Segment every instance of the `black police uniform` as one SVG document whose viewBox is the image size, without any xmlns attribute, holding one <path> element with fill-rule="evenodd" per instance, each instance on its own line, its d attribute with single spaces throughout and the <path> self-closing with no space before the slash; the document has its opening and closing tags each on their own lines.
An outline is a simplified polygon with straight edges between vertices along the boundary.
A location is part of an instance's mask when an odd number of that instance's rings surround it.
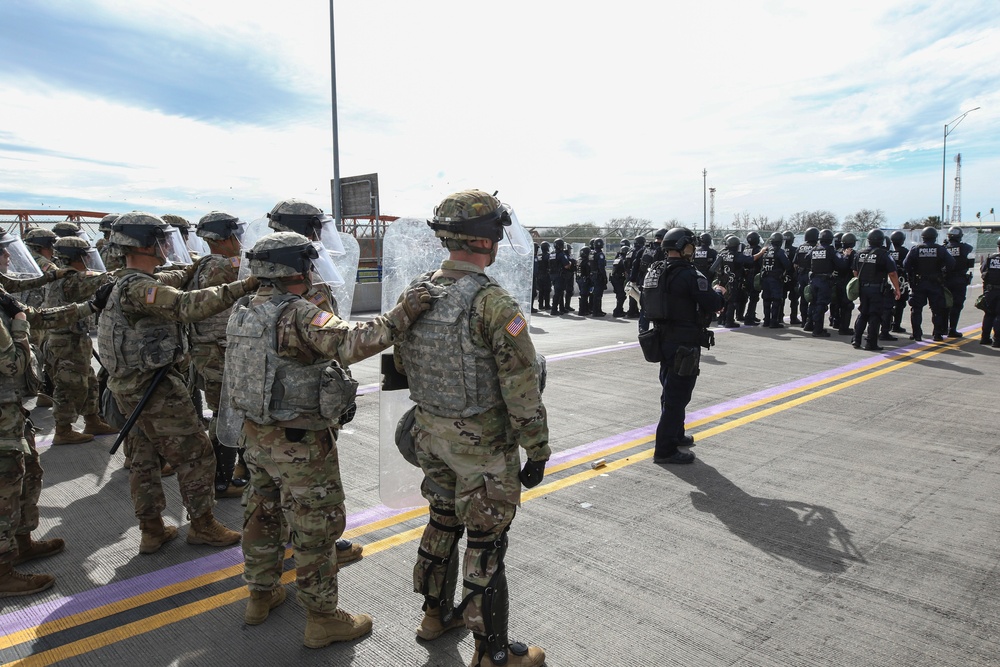
<svg viewBox="0 0 1000 667">
<path fill-rule="evenodd" d="M 743 315 L 742 319 L 746 324 L 751 325 L 759 324 L 762 321 L 756 317 L 757 308 L 762 292 L 755 287 L 755 278 L 761 271 L 762 258 L 753 260 L 752 264 L 745 277 L 746 282 L 745 289 L 746 302 L 745 311 L 741 305 L 741 311 Z M 748 243 L 745 253 L 753 259 L 762 249 L 760 243 L 754 244 Z"/>
<path fill-rule="evenodd" d="M 945 285 L 952 295 L 953 303 L 949 313 L 949 326 L 948 335 L 954 337 L 961 337 L 961 333 L 957 331 L 957 326 L 967 295 L 967 289 L 971 282 L 972 277 L 971 270 L 974 265 L 974 249 L 970 244 L 962 242 L 954 243 L 949 239 L 944 245 L 945 249 L 950 253 L 955 260 L 955 269 L 949 270 L 945 278 Z"/>
<path fill-rule="evenodd" d="M 591 307 L 591 314 L 595 317 L 605 317 L 606 313 L 603 310 L 603 296 L 607 288 L 608 281 L 606 257 L 603 248 L 603 242 L 601 242 L 591 251 L 590 262 L 590 275 L 592 284 Z"/>
<path fill-rule="evenodd" d="M 833 272 L 838 271 L 847 271 L 850 267 L 849 263 L 841 254 L 837 252 L 833 244 L 825 244 L 821 241 L 810 251 L 808 260 L 809 272 L 809 281 L 812 299 L 810 303 L 809 320 L 805 328 L 812 331 L 813 337 L 829 337 L 829 333 L 825 328 L 825 317 L 833 295 Z"/>
<path fill-rule="evenodd" d="M 662 387 L 661 400 L 661 415 L 657 426 L 654 461 L 683 463 L 693 460 L 693 456 L 678 451 L 678 447 L 692 443 L 685 435 L 684 424 L 685 411 L 696 383 L 700 354 L 700 346 L 706 343 L 706 327 L 712 317 L 724 304 L 722 296 L 712 288 L 710 282 L 687 260 L 680 258 L 669 258 L 653 265 L 649 270 L 644 288 L 644 299 L 652 299 L 656 302 L 645 304 L 651 316 L 658 316 L 651 321 L 658 337 L 661 356 L 659 376 Z"/>
<path fill-rule="evenodd" d="M 565 305 L 565 294 L 566 288 L 564 276 L 566 268 L 569 264 L 569 259 L 565 250 L 565 246 L 556 248 L 549 263 L 549 275 L 553 291 L 550 315 L 558 315 L 566 312 Z"/>
<path fill-rule="evenodd" d="M 537 282 L 538 290 L 538 306 L 539 310 L 549 310 L 551 307 L 551 298 L 552 284 L 550 270 L 551 255 L 548 248 L 547 243 L 541 247 L 540 256 L 538 262 L 538 278 Z"/>
<path fill-rule="evenodd" d="M 641 258 L 645 251 L 645 240 L 636 240 L 628 257 L 626 268 L 628 280 L 639 289 L 641 289 L 641 283 L 637 282 L 641 262 Z M 626 317 L 630 319 L 636 319 L 640 317 L 640 310 L 638 302 L 632 296 L 628 296 L 629 301 L 629 305 Z"/>
<path fill-rule="evenodd" d="M 650 266 L 655 262 L 663 260 L 665 255 L 659 242 L 658 241 L 646 246 L 640 260 L 637 274 L 635 284 L 641 286 L 644 284 L 645 278 Z M 649 330 L 649 321 L 642 302 L 640 299 L 640 305 L 638 323 L 638 331 L 643 332 Z"/>
<path fill-rule="evenodd" d="M 878 341 L 885 301 L 890 300 L 894 301 L 894 291 L 888 287 L 888 275 L 897 271 L 896 266 L 885 247 L 880 245 L 875 247 L 868 247 L 857 253 L 854 260 L 854 271 L 859 281 L 859 313 L 853 328 L 853 344 L 856 349 L 862 347 L 862 334 L 867 328 L 867 338 L 865 349 L 871 351 L 880 351 Z"/>
<path fill-rule="evenodd" d="M 794 267 L 793 262 L 798 250 L 792 240 L 785 240 L 783 249 L 789 261 L 789 267 L 783 278 L 783 292 L 784 294 L 781 306 L 780 314 L 782 321 L 784 316 L 784 301 L 786 298 L 789 304 L 790 320 L 790 324 L 800 324 L 801 321 L 798 315 L 799 293 L 798 286 L 797 273 Z"/>
<path fill-rule="evenodd" d="M 887 333 L 907 333 L 901 326 L 902 318 L 909 295 L 909 285 L 905 273 L 902 268 L 904 261 L 909 249 L 904 245 L 892 246 L 887 251 L 888 255 L 893 261 L 897 268 L 897 272 L 900 285 L 901 298 L 897 300 L 889 300 L 884 303 L 883 322 L 881 339 L 890 340 L 895 339 Z"/>
<path fill-rule="evenodd" d="M 734 250 L 726 247 L 719 252 L 714 266 L 720 285 L 726 288 L 725 309 L 722 319 L 722 326 L 729 328 L 735 328 L 739 326 L 736 322 L 737 309 L 740 303 L 745 300 L 744 290 L 746 273 L 753 263 L 753 259 L 738 248 Z"/>
<path fill-rule="evenodd" d="M 923 242 L 912 247 L 904 261 L 904 268 L 907 272 L 911 287 L 911 295 L 909 301 L 911 312 L 911 338 L 918 341 L 922 339 L 922 310 L 925 304 L 930 304 L 934 340 L 942 340 L 948 325 L 948 314 L 944 294 L 944 277 L 947 272 L 954 270 L 955 260 L 941 244 Z"/>
<path fill-rule="evenodd" d="M 809 303 L 805 298 L 805 288 L 809 283 L 809 257 L 814 245 L 804 242 L 797 247 L 792 260 L 796 278 L 796 286 L 799 297 L 799 320 L 803 325 L 807 325 L 809 321 Z"/>
<path fill-rule="evenodd" d="M 763 299 L 763 326 L 770 328 L 783 328 L 782 319 L 782 307 L 784 299 L 784 279 L 791 267 L 790 261 L 782 248 L 770 245 L 761 259 L 761 292 Z"/>
<path fill-rule="evenodd" d="M 585 247 L 580 250 L 580 254 L 577 263 L 576 283 L 579 289 L 579 315 L 584 316 L 590 315 L 592 306 L 591 302 L 592 290 L 593 289 L 591 277 L 590 255 L 591 251 L 589 247 Z"/>
<path fill-rule="evenodd" d="M 981 265 L 980 270 L 983 279 L 984 287 L 983 299 L 984 315 L 980 342 L 984 344 L 992 343 L 993 347 L 1000 348 L 1000 251 L 985 257 Z"/>
<path fill-rule="evenodd" d="M 626 265 L 630 249 L 628 246 L 624 246 L 619 249 L 613 262 L 610 282 L 613 288 L 615 296 L 616 304 L 612 314 L 613 317 L 625 317 L 624 303 L 627 297 L 625 290 L 625 286 L 627 279 Z"/>
<path fill-rule="evenodd" d="M 715 274 L 711 269 L 717 257 L 718 253 L 710 244 L 702 242 L 700 246 L 695 249 L 694 254 L 691 261 L 695 268 L 711 282 L 715 279 Z"/>
<path fill-rule="evenodd" d="M 571 299 L 574 294 L 575 279 L 577 268 L 577 260 L 567 252 L 567 259 L 568 265 L 563 272 L 564 293 L 563 312 L 575 312 L 571 305 Z"/>
</svg>

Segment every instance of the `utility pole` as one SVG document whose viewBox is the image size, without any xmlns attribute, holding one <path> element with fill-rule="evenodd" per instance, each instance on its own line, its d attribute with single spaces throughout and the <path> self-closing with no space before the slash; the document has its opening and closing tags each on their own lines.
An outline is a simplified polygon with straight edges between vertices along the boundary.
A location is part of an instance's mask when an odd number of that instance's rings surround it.
<svg viewBox="0 0 1000 667">
<path fill-rule="evenodd" d="M 710 197 L 710 201 L 709 216 L 710 226 L 714 228 L 715 204 L 715 198 L 716 188 L 712 187 L 714 188 L 709 188 Z"/>
<path fill-rule="evenodd" d="M 703 169 L 703 231 L 707 231 L 707 169 Z"/>
<path fill-rule="evenodd" d="M 342 230 L 341 184 L 340 179 L 339 156 L 338 107 L 336 79 L 335 39 L 334 20 L 334 0 L 330 0 L 330 47 L 331 69 L 332 114 L 333 184 L 333 213 L 335 226 L 338 231 Z"/>
</svg>

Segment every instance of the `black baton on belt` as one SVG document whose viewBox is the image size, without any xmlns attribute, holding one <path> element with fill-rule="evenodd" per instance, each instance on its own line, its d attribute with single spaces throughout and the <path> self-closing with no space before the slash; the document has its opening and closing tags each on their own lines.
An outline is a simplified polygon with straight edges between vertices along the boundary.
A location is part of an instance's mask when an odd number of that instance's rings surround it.
<svg viewBox="0 0 1000 667">
<path fill-rule="evenodd" d="M 120 431 L 118 436 L 110 451 L 110 455 L 114 455 L 134 425 L 152 394 L 171 366 L 169 364 L 158 369 L 149 386 Z"/>
</svg>

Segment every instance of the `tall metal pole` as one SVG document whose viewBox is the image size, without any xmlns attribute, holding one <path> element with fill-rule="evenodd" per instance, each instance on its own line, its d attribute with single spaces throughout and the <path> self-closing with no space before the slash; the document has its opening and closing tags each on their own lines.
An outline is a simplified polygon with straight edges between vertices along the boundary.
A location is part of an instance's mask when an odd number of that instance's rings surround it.
<svg viewBox="0 0 1000 667">
<path fill-rule="evenodd" d="M 949 123 L 944 124 L 942 165 L 942 186 L 941 209 L 941 216 L 940 220 L 942 227 L 945 223 L 944 215 L 945 209 L 945 195 L 946 145 L 947 137 L 967 115 L 973 111 L 980 109 L 982 107 L 976 107 L 965 112 Z M 951 125 L 951 130 L 948 129 Z"/>
<path fill-rule="evenodd" d="M 341 191 L 339 161 L 338 107 L 337 97 L 336 76 L 334 13 L 334 0 L 330 0 L 330 46 L 331 68 L 332 116 L 333 182 L 333 213 L 337 230 L 343 230 L 341 212 Z"/>
<path fill-rule="evenodd" d="M 707 169 L 703 169 L 703 231 L 707 231 Z"/>
</svg>

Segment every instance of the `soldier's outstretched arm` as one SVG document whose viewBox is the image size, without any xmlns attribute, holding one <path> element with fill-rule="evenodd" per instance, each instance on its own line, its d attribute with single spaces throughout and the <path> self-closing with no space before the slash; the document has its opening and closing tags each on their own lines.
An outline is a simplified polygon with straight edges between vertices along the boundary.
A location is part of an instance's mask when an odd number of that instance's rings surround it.
<svg viewBox="0 0 1000 667">
<path fill-rule="evenodd" d="M 256 278 L 251 276 L 243 280 L 222 285 L 195 290 L 183 291 L 161 282 L 157 276 L 152 280 L 132 280 L 124 289 L 123 300 L 143 312 L 170 320 L 185 323 L 197 321 L 218 313 L 233 305 L 237 299 L 255 290 L 259 284 Z"/>
<path fill-rule="evenodd" d="M 486 288 L 483 296 L 474 303 L 473 318 L 481 317 L 483 339 L 492 350 L 498 369 L 501 391 L 518 444 L 525 449 L 529 459 L 536 461 L 546 461 L 551 455 L 546 411 L 542 402 L 539 384 L 539 369 L 536 363 L 536 353 L 528 331 L 528 326 L 516 301 L 508 294 L 501 290 Z"/>
<path fill-rule="evenodd" d="M 86 300 L 93 296 L 100 287 L 114 279 L 114 273 L 98 273 L 90 275 L 79 273 L 77 277 L 68 279 L 63 288 L 67 301 L 74 302 L 81 302 Z"/>
<path fill-rule="evenodd" d="M 26 370 L 30 356 L 30 349 L 28 337 L 29 326 L 24 316 L 14 316 L 11 321 L 10 329 L 0 324 L 0 374 L 10 377 L 18 375 Z"/>
<path fill-rule="evenodd" d="M 154 276 L 156 280 L 171 287 L 179 289 L 189 282 L 194 273 L 198 264 L 197 262 L 182 269 L 175 269 L 157 272 Z"/>
<path fill-rule="evenodd" d="M 46 272 L 41 276 L 36 278 L 22 279 L 12 278 L 0 272 L 0 285 L 9 292 L 15 293 L 40 288 L 57 279 L 64 277 L 69 273 L 74 272 L 70 269 L 59 269 Z"/>
</svg>

